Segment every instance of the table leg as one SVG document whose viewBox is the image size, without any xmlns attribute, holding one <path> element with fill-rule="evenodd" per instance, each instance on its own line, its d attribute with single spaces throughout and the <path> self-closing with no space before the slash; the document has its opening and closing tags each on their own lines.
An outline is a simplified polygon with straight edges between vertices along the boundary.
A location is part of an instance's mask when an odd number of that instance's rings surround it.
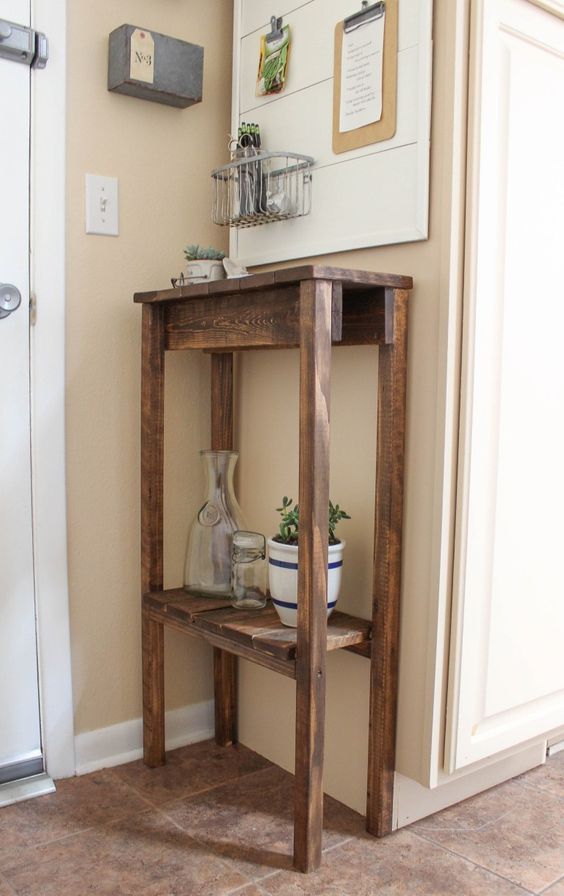
<svg viewBox="0 0 564 896">
<path fill-rule="evenodd" d="M 326 608 L 327 590 L 329 470 L 329 412 L 332 285 L 324 281 L 303 281 L 300 290 L 300 408 L 299 497 L 300 517 L 299 540 L 297 655 L 296 682 L 296 736 L 294 842 L 294 865 L 301 872 L 311 872 L 320 866 L 323 813 L 323 777 L 326 649 L 327 629 Z"/>
<path fill-rule="evenodd" d="M 144 608 L 142 618 L 143 684 L 143 739 L 144 761 L 148 767 L 156 767 L 165 764 L 164 687 L 164 626 L 150 619 L 148 611 Z"/>
<path fill-rule="evenodd" d="M 162 307 L 144 305 L 142 322 L 141 421 L 141 566 L 142 593 L 163 588 L 163 494 L 164 472 L 164 320 Z M 165 763 L 164 710 L 164 645 L 163 626 L 150 620 L 147 610 L 143 610 L 142 624 L 144 761 L 151 768 Z"/>
<path fill-rule="evenodd" d="M 398 677 L 398 656 L 402 526 L 407 343 L 407 291 L 385 289 L 387 343 L 379 347 L 378 414 L 375 528 L 373 604 L 373 633 L 371 667 L 368 774 L 367 830 L 380 838 L 392 831 Z"/>
<path fill-rule="evenodd" d="M 211 353 L 211 412 L 212 448 L 216 450 L 231 450 L 233 446 L 233 353 Z M 237 658 L 232 654 L 214 647 L 215 738 L 216 743 L 221 746 L 227 746 L 237 741 Z"/>
</svg>

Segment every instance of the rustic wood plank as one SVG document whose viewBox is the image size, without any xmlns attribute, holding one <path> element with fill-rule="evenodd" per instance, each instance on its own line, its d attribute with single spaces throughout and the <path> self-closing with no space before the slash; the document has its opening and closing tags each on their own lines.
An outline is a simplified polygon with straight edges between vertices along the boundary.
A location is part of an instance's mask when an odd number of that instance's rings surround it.
<svg viewBox="0 0 564 896">
<path fill-rule="evenodd" d="M 144 605 L 152 612 L 152 617 L 167 625 L 172 621 L 195 630 L 191 634 L 199 634 L 206 640 L 209 634 L 214 634 L 259 652 L 263 652 L 283 660 L 295 660 L 297 645 L 297 630 L 282 625 L 274 608 L 268 605 L 262 609 L 239 610 L 232 607 L 229 601 L 221 598 L 211 598 L 186 592 L 183 588 L 144 594 Z M 370 642 L 372 634 L 372 622 L 335 610 L 327 622 L 327 651 L 354 647 L 365 656 L 370 656 Z"/>
<path fill-rule="evenodd" d="M 389 303 L 386 307 L 385 295 L 389 292 L 393 297 L 393 290 L 375 289 L 359 289 L 352 292 L 342 292 L 341 284 L 333 283 L 332 321 L 332 344 L 337 345 L 381 345 L 393 341 L 393 320 L 390 316 Z M 276 338 L 278 343 L 265 345 L 265 339 L 263 333 L 252 333 L 246 341 L 257 344 L 238 344 L 238 350 L 244 351 L 268 348 L 275 349 L 299 348 L 298 326 L 278 332 Z M 167 341 L 167 348 L 186 348 L 180 327 L 174 338 Z M 209 353 L 233 351 L 230 344 L 226 347 L 216 345 L 203 349 Z M 215 312 L 210 308 L 213 301 L 210 296 L 206 304 L 206 311 L 213 319 Z M 215 341 L 220 337 L 216 334 L 212 337 L 207 331 L 203 337 L 207 341 Z M 174 318 L 177 313 L 171 309 L 169 317 Z M 286 318 L 289 309 L 283 308 L 282 312 Z M 232 334 L 228 337 L 229 343 L 236 337 Z M 246 303 L 245 297 L 241 297 L 241 302 Z M 239 328 L 239 319 L 234 327 Z M 250 315 L 256 312 L 249 310 Z M 199 335 L 198 342 L 203 338 Z"/>
<path fill-rule="evenodd" d="M 268 271 L 255 274 L 240 278 L 239 283 L 239 289 L 243 292 L 247 292 L 259 289 L 263 290 L 274 286 L 275 282 L 274 272 Z"/>
<path fill-rule="evenodd" d="M 391 332 L 394 342 L 379 349 L 378 414 L 373 609 L 368 777 L 367 831 L 381 837 L 391 832 L 393 798 L 398 678 L 398 656 L 403 498 L 404 439 L 405 427 L 407 338 L 407 291 L 395 290 L 393 295 Z"/>
<path fill-rule="evenodd" d="M 297 647 L 297 630 L 282 625 L 274 608 L 244 611 L 229 608 L 210 612 L 204 612 L 192 617 L 194 626 L 204 634 L 208 632 L 219 634 L 231 640 L 284 659 L 295 659 Z M 326 648 L 327 652 L 353 645 L 366 644 L 371 640 L 372 623 L 335 610 L 328 621 Z"/>
<path fill-rule="evenodd" d="M 144 594 L 144 605 L 151 610 L 154 618 L 168 625 L 170 620 L 191 627 L 204 638 L 210 633 L 282 659 L 295 659 L 297 644 L 297 630 L 282 625 L 274 607 L 270 605 L 262 609 L 239 610 L 232 607 L 229 601 L 221 598 L 211 598 L 187 592 L 183 589 L 172 589 L 165 591 Z M 361 648 L 364 655 L 370 656 L 370 642 L 372 634 L 372 622 L 337 611 L 332 612 L 327 624 L 327 651 L 351 647 Z"/>
<path fill-rule="evenodd" d="M 368 286 L 388 286 L 395 288 L 411 289 L 413 284 L 412 278 L 407 276 L 378 272 L 362 271 L 354 269 L 346 269 L 314 264 L 282 269 L 275 272 L 275 283 L 280 284 L 298 282 L 314 279 L 330 281 L 337 280 L 342 282 L 344 288 L 357 284 Z"/>
<path fill-rule="evenodd" d="M 243 278 L 226 278 L 224 279 L 210 282 L 209 287 L 209 294 L 214 295 L 231 294 L 238 294 L 241 290 L 241 282 Z M 191 292 L 188 293 L 191 297 Z"/>
<path fill-rule="evenodd" d="M 327 641 L 326 648 L 327 652 L 357 645 L 369 646 L 371 637 L 372 625 L 369 621 L 360 619 L 335 610 L 327 622 Z M 297 630 L 280 625 L 274 625 L 271 629 L 257 632 L 253 638 L 253 643 L 256 650 L 269 652 L 273 655 L 286 656 L 290 658 L 295 658 L 297 653 Z"/>
<path fill-rule="evenodd" d="M 163 487 L 164 465 L 164 321 L 163 310 L 158 307 L 144 307 L 142 323 L 141 415 L 141 535 L 142 591 L 162 589 L 163 569 Z"/>
<path fill-rule="evenodd" d="M 261 610 L 241 610 L 231 607 L 208 613 L 199 614 L 194 621 L 195 627 L 204 633 L 211 632 L 228 638 L 236 642 L 244 644 L 250 648 L 254 647 L 254 640 L 257 635 L 271 631 L 282 626 L 273 607 L 266 607 Z M 282 659 L 290 657 L 290 644 L 286 650 L 280 654 Z"/>
<path fill-rule="evenodd" d="M 266 653 L 257 651 L 243 644 L 211 632 L 207 632 L 204 639 L 222 654 L 234 655 L 234 659 L 238 656 L 293 679 L 296 677 L 294 660 L 282 660 L 277 657 L 271 656 Z M 193 625 L 181 622 L 173 618 L 167 618 L 165 623 L 168 628 L 172 628 L 184 634 L 199 638 L 203 637 L 202 630 L 197 628 Z M 149 610 L 150 618 L 160 623 L 162 618 L 157 611 Z"/>
<path fill-rule="evenodd" d="M 140 292 L 134 294 L 134 302 L 146 304 L 167 303 L 189 299 L 203 296 L 208 294 L 209 290 L 209 283 L 201 283 L 199 284 L 193 284 L 180 287 Z"/>
<path fill-rule="evenodd" d="M 233 354 L 211 354 L 211 428 L 212 450 L 233 450 Z M 234 655 L 214 647 L 213 659 L 214 669 L 215 721 L 215 740 L 218 745 L 227 746 L 237 742 L 237 661 Z"/>
<path fill-rule="evenodd" d="M 297 660 L 294 840 L 294 866 L 302 872 L 313 871 L 320 866 L 323 811 L 323 769 L 325 694 L 327 571 L 328 544 L 327 513 L 329 494 L 329 424 L 332 284 L 325 281 L 304 281 L 300 289 L 300 390 L 299 483 L 300 527 L 299 531 Z"/>
<path fill-rule="evenodd" d="M 304 265 L 256 274 L 245 277 L 188 285 L 181 287 L 134 293 L 134 303 L 153 303 L 183 301 L 209 295 L 236 295 L 241 292 L 266 289 L 275 285 L 298 284 L 302 281 L 316 279 L 341 282 L 345 289 L 360 286 L 389 287 L 393 289 L 413 289 L 412 277 L 387 273 L 346 269 L 320 265 Z"/>
<path fill-rule="evenodd" d="M 211 424 L 212 428 L 211 437 L 212 448 L 216 450 L 231 450 L 233 445 L 233 354 L 229 353 L 211 355 Z"/>
<path fill-rule="evenodd" d="M 214 647 L 213 656 L 215 707 L 215 741 L 220 746 L 229 746 L 237 742 L 237 687 L 238 673 L 237 660 L 234 654 L 223 649 L 218 644 Z"/>
<path fill-rule="evenodd" d="M 385 325 L 386 320 L 384 299 L 385 291 L 382 287 L 369 290 L 358 290 L 354 292 L 345 292 L 343 302 L 343 317 L 341 345 L 363 345 L 370 344 L 379 345 L 387 343 Z"/>
<path fill-rule="evenodd" d="M 385 317 L 384 330 L 384 340 L 385 344 L 393 344 L 395 337 L 395 323 L 396 311 L 395 306 L 396 302 L 395 295 L 395 290 L 387 287 L 384 292 L 385 297 L 384 302 L 384 313 Z"/>
<path fill-rule="evenodd" d="M 144 306 L 142 318 L 141 417 L 141 572 L 142 592 L 161 589 L 163 580 L 163 488 L 164 466 L 164 319 L 163 308 Z M 149 621 L 143 612 L 142 623 L 144 752 L 145 763 L 151 767 L 164 764 L 164 679 L 163 626 Z"/>
<path fill-rule="evenodd" d="M 143 598 L 144 605 L 155 612 L 162 612 L 164 617 L 173 617 L 181 621 L 193 622 L 197 615 L 231 606 L 230 601 L 222 598 L 213 598 L 191 594 L 180 588 L 163 591 L 146 593 Z"/>
<path fill-rule="evenodd" d="M 366 620 L 335 610 L 329 618 L 327 622 L 327 652 L 329 652 L 353 645 L 367 643 L 371 640 L 372 634 L 372 623 L 368 620 Z"/>
<path fill-rule="evenodd" d="M 217 296 L 213 299 L 196 299 L 188 303 L 167 306 L 166 325 L 166 348 L 171 350 L 184 349 L 214 349 L 258 347 L 263 348 L 279 344 L 298 343 L 299 337 L 298 290 L 293 287 L 283 289 L 233 296 Z"/>
<path fill-rule="evenodd" d="M 263 290 L 275 285 L 274 272 L 264 272 L 262 273 L 239 278 L 234 278 L 187 285 L 180 287 L 136 293 L 134 295 L 134 303 L 170 303 L 178 301 L 183 302 L 204 296 L 237 295 L 242 292 L 251 292 L 255 290 Z"/>
<path fill-rule="evenodd" d="M 225 295 L 233 295 L 243 292 L 249 292 L 257 290 L 263 290 L 273 287 L 275 283 L 274 272 L 263 272 L 263 273 L 244 276 L 239 278 L 227 278 L 222 280 L 210 281 L 207 287 L 206 295 L 214 296 Z M 186 287 L 186 294 L 185 298 L 192 298 L 198 296 L 194 291 L 198 285 L 196 285 Z"/>
<path fill-rule="evenodd" d="M 338 343 L 342 340 L 343 324 L 343 288 L 342 283 L 335 280 L 332 284 L 332 298 L 331 321 L 331 339 L 333 343 Z"/>
<path fill-rule="evenodd" d="M 147 608 L 142 609 L 142 655 L 143 677 L 143 755 L 145 764 L 152 768 L 165 764 L 164 691 L 164 630 L 162 622 L 151 619 Z"/>
</svg>

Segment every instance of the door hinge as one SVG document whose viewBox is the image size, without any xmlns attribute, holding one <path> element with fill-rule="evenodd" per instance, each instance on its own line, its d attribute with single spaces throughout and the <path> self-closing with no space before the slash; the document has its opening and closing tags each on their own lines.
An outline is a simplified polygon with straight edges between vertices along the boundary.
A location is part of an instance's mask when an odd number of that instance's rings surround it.
<svg viewBox="0 0 564 896">
<path fill-rule="evenodd" d="M 0 57 L 25 64 L 34 68 L 45 68 L 48 58 L 48 41 L 46 35 L 25 26 L 5 20 L 0 19 Z"/>
</svg>

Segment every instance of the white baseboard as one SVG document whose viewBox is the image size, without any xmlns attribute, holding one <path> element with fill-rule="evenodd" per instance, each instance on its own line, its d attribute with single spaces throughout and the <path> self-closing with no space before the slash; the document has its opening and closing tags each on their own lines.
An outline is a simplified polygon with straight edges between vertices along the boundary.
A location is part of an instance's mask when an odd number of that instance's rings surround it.
<svg viewBox="0 0 564 896">
<path fill-rule="evenodd" d="M 142 719 L 139 718 L 104 728 L 78 734 L 75 739 L 76 774 L 81 775 L 101 769 L 116 766 L 142 757 Z M 214 733 L 214 704 L 212 700 L 167 711 L 165 719 L 166 750 L 173 749 L 210 738 Z"/>
</svg>

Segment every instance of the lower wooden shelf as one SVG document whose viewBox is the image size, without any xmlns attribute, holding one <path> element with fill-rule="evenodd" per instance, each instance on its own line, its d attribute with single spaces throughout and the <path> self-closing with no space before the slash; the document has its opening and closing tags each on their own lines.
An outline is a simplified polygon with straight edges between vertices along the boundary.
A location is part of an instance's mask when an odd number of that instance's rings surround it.
<svg viewBox="0 0 564 896">
<path fill-rule="evenodd" d="M 233 608 L 228 600 L 211 598 L 188 593 L 183 588 L 146 593 L 143 598 L 144 607 L 152 620 L 206 640 L 214 646 L 252 661 L 292 678 L 296 677 L 297 630 L 282 625 L 274 608 L 269 604 L 262 610 L 240 610 Z M 345 649 L 370 657 L 373 623 L 335 610 L 328 621 L 327 650 Z"/>
</svg>

